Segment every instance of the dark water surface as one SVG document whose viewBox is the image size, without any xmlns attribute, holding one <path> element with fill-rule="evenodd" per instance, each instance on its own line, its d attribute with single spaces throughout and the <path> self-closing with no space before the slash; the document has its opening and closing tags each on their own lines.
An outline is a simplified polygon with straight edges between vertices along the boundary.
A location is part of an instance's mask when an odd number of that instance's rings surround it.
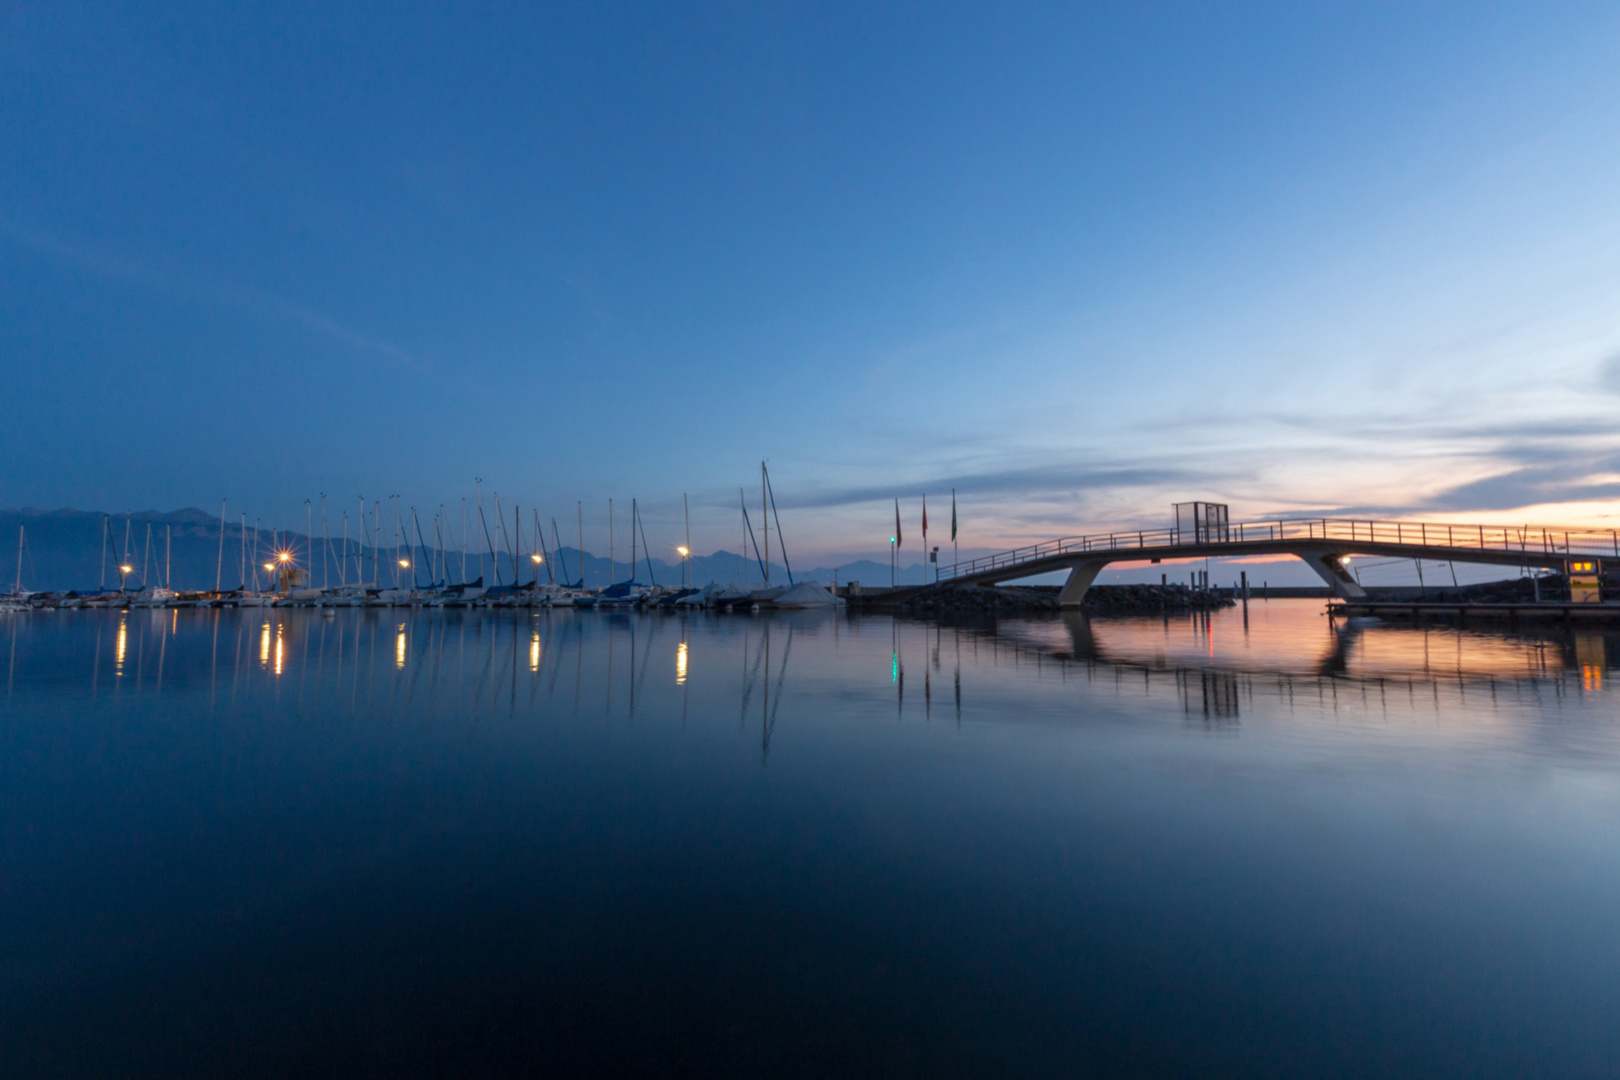
<svg viewBox="0 0 1620 1080">
<path fill-rule="evenodd" d="M 1315 601 L 1276 601 L 1203 619 L 1029 619 L 976 628 L 821 614 L 770 617 L 366 611 L 87 612 L 0 616 L 6 679 L 0 725 L 0 1076 L 766 1075 L 1267 1077 L 1614 1076 L 1620 1053 L 1620 720 L 1609 661 L 1620 641 L 1587 632 L 1539 637 L 1443 628 L 1332 628 Z"/>
</svg>

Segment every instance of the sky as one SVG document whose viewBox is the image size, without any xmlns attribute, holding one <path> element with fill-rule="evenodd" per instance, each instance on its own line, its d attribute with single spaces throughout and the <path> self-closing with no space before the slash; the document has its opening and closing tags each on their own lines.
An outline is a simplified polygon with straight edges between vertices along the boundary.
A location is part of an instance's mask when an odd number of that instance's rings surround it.
<svg viewBox="0 0 1620 1080">
<path fill-rule="evenodd" d="M 389 498 L 454 517 L 475 490 L 569 521 L 584 504 L 589 548 L 606 547 L 606 505 L 640 501 L 650 533 L 675 544 L 687 496 L 696 549 L 737 548 L 739 486 L 754 504 L 765 459 L 796 560 L 884 559 L 898 498 L 912 558 L 925 494 L 933 543 L 945 543 L 954 488 L 964 554 L 1063 535 L 1168 524 L 1172 501 L 1227 501 L 1233 520 L 1313 514 L 1615 526 L 1620 510 L 1620 7 L 1610 4 L 421 4 L 75 4 L 58 1 L 0 6 L 0 371 L 9 408 L 0 432 L 0 505 L 123 511 L 197 506 L 302 527 L 306 498 L 345 508 Z"/>
</svg>

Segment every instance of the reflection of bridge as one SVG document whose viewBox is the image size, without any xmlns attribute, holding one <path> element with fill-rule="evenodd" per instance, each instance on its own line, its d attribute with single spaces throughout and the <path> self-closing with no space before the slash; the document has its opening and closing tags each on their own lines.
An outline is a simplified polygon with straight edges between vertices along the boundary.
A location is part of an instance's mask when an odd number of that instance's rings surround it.
<svg viewBox="0 0 1620 1080">
<path fill-rule="evenodd" d="M 1059 600 L 1063 607 L 1077 607 L 1100 571 L 1111 562 L 1124 561 L 1250 557 L 1281 554 L 1299 557 L 1343 599 L 1363 599 L 1367 595 L 1344 566 L 1349 556 L 1358 555 L 1482 563 L 1523 567 L 1560 568 L 1571 556 L 1620 561 L 1620 534 L 1541 527 L 1514 527 L 1320 518 L 1210 525 L 1200 523 L 1189 529 L 1148 530 L 1061 538 L 940 568 L 940 581 L 987 585 L 1068 569 L 1070 575 Z"/>
</svg>

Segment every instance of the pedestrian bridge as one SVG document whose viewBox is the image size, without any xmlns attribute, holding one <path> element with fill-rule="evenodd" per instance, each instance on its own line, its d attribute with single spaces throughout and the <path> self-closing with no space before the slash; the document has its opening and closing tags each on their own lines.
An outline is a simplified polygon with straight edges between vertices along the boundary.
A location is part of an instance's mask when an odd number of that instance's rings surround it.
<svg viewBox="0 0 1620 1080">
<path fill-rule="evenodd" d="M 1059 600 L 1063 607 L 1077 607 L 1101 570 L 1112 562 L 1292 555 L 1304 561 L 1343 600 L 1365 599 L 1367 594 L 1345 567 L 1350 556 L 1376 556 L 1561 569 L 1571 557 L 1620 563 L 1620 535 L 1615 531 L 1593 531 L 1537 526 L 1514 527 L 1332 518 L 1292 519 L 1228 524 L 1224 518 L 1217 523 L 1195 522 L 1191 527 L 1066 537 L 939 567 L 940 582 L 990 585 L 1062 570 L 1070 571 Z"/>
</svg>

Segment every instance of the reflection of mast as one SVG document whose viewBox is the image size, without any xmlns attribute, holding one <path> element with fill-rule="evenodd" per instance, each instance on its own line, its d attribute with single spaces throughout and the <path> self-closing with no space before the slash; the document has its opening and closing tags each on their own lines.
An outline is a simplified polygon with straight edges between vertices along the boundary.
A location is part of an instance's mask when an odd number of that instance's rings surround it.
<svg viewBox="0 0 1620 1080">
<path fill-rule="evenodd" d="M 791 652 L 793 636 L 793 628 L 790 624 L 789 636 L 778 675 L 775 699 L 770 704 L 768 714 L 762 709 L 764 720 L 762 727 L 762 763 L 768 756 L 770 736 L 774 729 L 777 711 L 780 705 L 782 686 Z M 767 684 L 767 702 L 770 698 L 769 689 Z M 768 675 L 769 661 L 767 653 L 767 677 Z"/>
<path fill-rule="evenodd" d="M 954 627 L 953 632 L 953 637 L 956 655 L 955 660 L 954 683 L 956 720 L 959 729 L 961 722 L 961 653 L 960 649 L 961 631 L 959 627 Z"/>
<path fill-rule="evenodd" d="M 748 673 L 743 695 L 739 718 L 740 725 L 745 724 L 748 705 L 751 698 L 752 691 L 757 680 L 760 667 L 768 649 L 769 635 L 769 622 L 765 627 L 764 636 L 760 650 L 756 653 L 752 670 Z M 748 645 L 745 636 L 745 643 L 744 662 L 746 667 L 747 661 Z"/>
</svg>

